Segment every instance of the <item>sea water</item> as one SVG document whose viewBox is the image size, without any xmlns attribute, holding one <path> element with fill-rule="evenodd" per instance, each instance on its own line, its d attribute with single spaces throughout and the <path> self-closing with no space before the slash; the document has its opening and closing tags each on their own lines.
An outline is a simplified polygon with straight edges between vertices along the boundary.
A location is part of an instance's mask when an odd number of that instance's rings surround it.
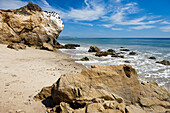
<svg viewBox="0 0 170 113">
<path fill-rule="evenodd" d="M 129 64 L 133 66 L 136 70 L 139 76 L 140 77 L 138 77 L 141 82 L 153 81 L 157 81 L 159 85 L 164 87 L 169 90 L 170 90 L 170 66 L 166 66 L 161 64 L 156 63 L 156 61 L 169 60 L 170 62 L 170 38 L 59 38 L 58 41 L 62 44 L 78 44 L 82 46 L 75 49 L 61 49 L 62 52 L 66 54 L 71 55 L 71 58 L 77 59 L 76 63 L 80 63 L 82 64 L 88 68 L 90 68 L 90 66 L 94 64 L 107 65 L 112 65 Z M 89 53 L 88 50 L 90 46 L 96 46 L 100 48 L 101 50 L 105 51 L 109 49 L 113 49 L 117 52 L 120 52 L 120 47 L 125 47 L 131 51 L 128 52 L 124 52 L 123 54 L 125 58 L 121 58 L 111 57 L 110 55 L 106 56 L 100 57 L 95 56 L 95 53 Z M 87 61 L 77 61 L 82 58 L 87 57 L 91 60 Z M 132 51 L 138 53 L 135 55 L 129 55 L 129 52 Z M 156 57 L 156 60 L 150 59 L 148 58 L 152 56 Z M 131 63 L 126 63 L 125 61 L 129 61 Z"/>
</svg>

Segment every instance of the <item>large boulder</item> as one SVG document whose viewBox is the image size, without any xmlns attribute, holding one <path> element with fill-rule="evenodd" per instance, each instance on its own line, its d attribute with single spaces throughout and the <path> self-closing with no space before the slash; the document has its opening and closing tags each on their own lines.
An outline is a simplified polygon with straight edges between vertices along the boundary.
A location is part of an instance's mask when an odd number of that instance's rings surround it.
<svg viewBox="0 0 170 113">
<path fill-rule="evenodd" d="M 90 50 L 89 48 L 88 52 L 99 52 L 100 50 L 98 47 L 94 46 L 90 46 Z"/>
<path fill-rule="evenodd" d="M 41 8 L 37 5 L 32 3 L 27 3 L 29 4 L 25 6 L 15 10 L 0 10 L 0 43 L 5 43 L 18 42 L 16 43 L 22 42 L 28 45 L 42 45 L 42 42 L 50 43 L 53 46 L 57 44 L 57 39 L 64 26 L 63 25 L 62 21 L 57 13 L 51 12 L 43 12 Z"/>
<path fill-rule="evenodd" d="M 53 100 L 52 100 L 56 110 L 55 112 L 68 112 L 87 113 L 85 112 L 92 113 L 98 112 L 109 113 L 132 113 L 139 112 L 143 113 L 148 112 L 170 112 L 170 93 L 163 88 L 158 86 L 156 82 L 143 83 L 139 83 L 138 77 L 136 71 L 132 66 L 128 65 L 111 66 L 93 65 L 91 69 L 84 69 L 81 73 L 69 75 L 62 75 L 57 82 L 52 85 L 52 89 L 50 86 L 51 94 L 50 96 L 48 93 L 48 97 L 51 96 Z M 37 94 L 40 95 L 42 94 Z"/>
</svg>

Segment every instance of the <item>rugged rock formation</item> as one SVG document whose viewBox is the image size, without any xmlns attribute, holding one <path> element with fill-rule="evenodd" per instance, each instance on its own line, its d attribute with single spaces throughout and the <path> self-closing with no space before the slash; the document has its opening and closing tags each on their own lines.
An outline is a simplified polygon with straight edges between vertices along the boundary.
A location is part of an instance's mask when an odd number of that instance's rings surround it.
<svg viewBox="0 0 170 113">
<path fill-rule="evenodd" d="M 70 75 L 65 75 L 61 76 L 57 82 L 52 85 L 52 87 L 46 88 L 41 91 L 36 97 L 36 98 L 40 99 L 44 97 L 52 97 L 52 107 L 49 111 L 61 112 L 64 113 L 68 112 L 83 113 L 93 113 L 97 112 L 108 113 L 138 113 L 155 112 L 153 113 L 160 112 L 170 112 L 170 92 L 169 92 L 163 88 L 158 86 L 156 82 L 143 83 L 141 84 L 139 83 L 137 74 L 134 68 L 129 65 L 109 66 L 93 65 L 91 69 L 84 69 L 81 73 Z M 51 96 L 49 93 L 51 90 Z"/>
<path fill-rule="evenodd" d="M 11 42 L 21 43 L 21 42 L 28 45 L 42 45 L 42 42 L 45 42 L 50 44 L 53 46 L 57 45 L 57 39 L 64 26 L 63 25 L 62 21 L 57 13 L 51 12 L 43 12 L 41 8 L 37 5 L 32 3 L 27 3 L 29 4 L 25 6 L 15 10 L 0 10 L 0 43 L 4 43 L 7 44 Z"/>
<path fill-rule="evenodd" d="M 25 45 L 21 43 L 12 43 L 8 45 L 7 48 L 9 48 L 14 49 L 18 51 L 20 49 L 26 49 L 26 45 Z"/>
<path fill-rule="evenodd" d="M 90 46 L 90 50 L 89 48 L 88 52 L 99 52 L 100 50 L 98 47 L 94 46 Z"/>
</svg>

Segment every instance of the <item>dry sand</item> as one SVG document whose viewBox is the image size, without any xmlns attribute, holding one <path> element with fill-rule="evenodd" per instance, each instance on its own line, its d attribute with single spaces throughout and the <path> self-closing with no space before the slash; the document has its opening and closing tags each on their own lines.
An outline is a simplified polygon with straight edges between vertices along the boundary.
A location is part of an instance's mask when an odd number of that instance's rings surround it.
<svg viewBox="0 0 170 113">
<path fill-rule="evenodd" d="M 7 45 L 4 45 L 0 44 L 0 113 L 14 113 L 18 112 L 29 113 L 45 113 L 46 108 L 45 107 L 41 102 L 37 102 L 33 100 L 33 98 L 43 87 L 52 85 L 61 75 L 79 72 L 85 67 L 80 64 L 75 63 L 73 59 L 69 58 L 69 56 L 61 53 L 62 52 L 52 52 L 43 50 L 39 50 L 32 48 L 27 47 L 26 50 L 21 50 L 17 51 L 12 49 L 7 48 Z"/>
</svg>

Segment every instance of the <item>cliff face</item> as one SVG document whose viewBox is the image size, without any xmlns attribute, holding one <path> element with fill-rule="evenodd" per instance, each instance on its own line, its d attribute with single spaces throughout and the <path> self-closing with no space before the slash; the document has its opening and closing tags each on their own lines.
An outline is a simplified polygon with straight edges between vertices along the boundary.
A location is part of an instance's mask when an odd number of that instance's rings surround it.
<svg viewBox="0 0 170 113">
<path fill-rule="evenodd" d="M 62 21 L 57 13 L 51 12 L 43 12 L 41 8 L 37 5 L 32 3 L 27 3 L 29 4 L 25 6 L 15 10 L 0 10 L 0 43 L 2 43 L 17 42 L 17 43 L 22 42 L 29 45 L 41 45 L 43 41 L 44 42 L 49 43 L 54 46 L 57 45 L 57 39 L 64 26 Z"/>
</svg>

